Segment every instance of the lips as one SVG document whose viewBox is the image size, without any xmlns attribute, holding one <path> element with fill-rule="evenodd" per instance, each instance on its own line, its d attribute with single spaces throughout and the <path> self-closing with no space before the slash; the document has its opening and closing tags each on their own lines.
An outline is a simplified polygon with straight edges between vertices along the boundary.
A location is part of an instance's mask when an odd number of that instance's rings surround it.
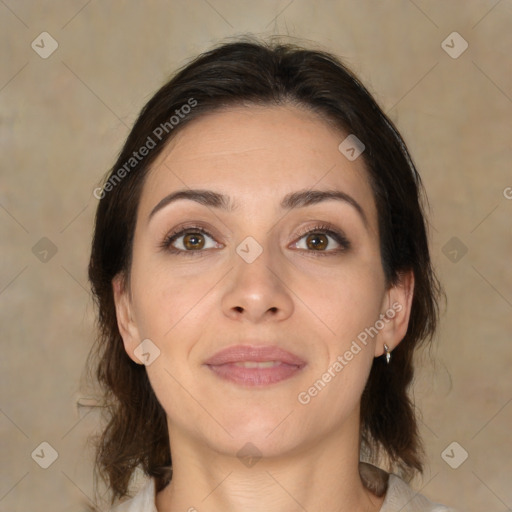
<svg viewBox="0 0 512 512">
<path fill-rule="evenodd" d="M 235 363 L 248 361 L 257 362 L 278 361 L 290 365 L 301 366 L 305 365 L 305 361 L 293 354 L 276 346 L 260 346 L 239 345 L 232 346 L 218 352 L 204 363 L 208 365 L 220 365 L 230 363 Z"/>
<path fill-rule="evenodd" d="M 239 345 L 229 347 L 215 354 L 204 363 L 220 378 L 239 384 L 251 386 L 258 386 L 272 384 L 289 378 L 298 373 L 307 363 L 299 357 L 276 346 L 258 346 Z"/>
</svg>

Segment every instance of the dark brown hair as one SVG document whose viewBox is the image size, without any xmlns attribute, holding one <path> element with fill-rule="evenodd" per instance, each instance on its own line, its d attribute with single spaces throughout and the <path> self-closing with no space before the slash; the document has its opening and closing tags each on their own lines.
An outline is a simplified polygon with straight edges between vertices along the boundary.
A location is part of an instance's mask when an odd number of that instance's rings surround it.
<svg viewBox="0 0 512 512">
<path fill-rule="evenodd" d="M 136 364 L 126 354 L 117 324 L 111 279 L 119 273 L 129 276 L 133 236 L 142 187 L 153 162 L 174 134 L 194 119 L 222 108 L 237 105 L 294 105 L 311 110 L 346 134 L 355 134 L 365 145 L 364 160 L 377 207 L 382 265 L 389 285 L 397 284 L 403 272 L 412 270 L 416 282 L 409 325 L 406 336 L 393 352 L 392 364 L 386 365 L 382 358 L 375 358 L 361 401 L 361 446 L 368 460 L 374 461 L 381 455 L 385 456 L 389 470 L 409 478 L 422 469 L 423 450 L 419 436 L 414 405 L 407 394 L 413 375 L 413 353 L 420 343 L 431 340 L 437 324 L 440 287 L 431 265 L 424 214 L 424 193 L 420 178 L 400 134 L 363 85 L 337 58 L 325 52 L 277 42 L 265 42 L 246 38 L 221 45 L 199 56 L 183 68 L 151 98 L 142 110 L 129 135 L 99 197 L 89 269 L 89 276 L 98 309 L 99 336 L 88 360 L 101 387 L 108 424 L 97 441 L 96 470 L 112 493 L 112 500 L 128 495 L 130 480 L 136 468 L 156 478 L 157 492 L 167 485 L 172 475 L 170 448 L 165 414 L 152 389 L 144 366 Z M 149 137 L 156 145 L 142 159 L 130 160 L 139 149 L 148 145 Z"/>
</svg>

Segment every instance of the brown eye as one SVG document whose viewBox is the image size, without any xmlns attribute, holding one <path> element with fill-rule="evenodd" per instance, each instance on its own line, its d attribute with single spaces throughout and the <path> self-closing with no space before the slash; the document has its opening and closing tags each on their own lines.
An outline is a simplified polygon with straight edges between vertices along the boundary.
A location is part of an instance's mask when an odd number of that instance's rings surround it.
<svg viewBox="0 0 512 512">
<path fill-rule="evenodd" d="M 330 255 L 333 256 L 344 252 L 350 249 L 351 244 L 344 234 L 340 231 L 334 229 L 327 224 L 320 224 L 305 232 L 299 234 L 300 238 L 294 245 L 294 247 L 316 256 Z"/>
<path fill-rule="evenodd" d="M 188 227 L 190 228 L 185 228 L 166 237 L 162 243 L 161 247 L 173 253 L 184 255 L 202 254 L 210 249 L 218 249 L 223 247 L 222 244 L 217 243 L 213 237 L 206 231 L 198 227 Z"/>
<path fill-rule="evenodd" d="M 328 245 L 328 239 L 326 235 L 319 233 L 311 234 L 306 238 L 306 244 L 309 249 L 316 250 L 324 250 Z"/>
<path fill-rule="evenodd" d="M 204 236 L 200 233 L 188 233 L 183 236 L 183 243 L 184 247 L 188 250 L 193 250 L 202 249 L 205 244 Z"/>
</svg>

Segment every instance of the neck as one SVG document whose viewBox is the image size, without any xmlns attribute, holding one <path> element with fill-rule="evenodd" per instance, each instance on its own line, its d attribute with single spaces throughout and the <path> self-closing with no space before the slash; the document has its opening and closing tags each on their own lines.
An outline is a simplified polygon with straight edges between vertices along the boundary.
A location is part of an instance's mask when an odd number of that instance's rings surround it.
<svg viewBox="0 0 512 512">
<path fill-rule="evenodd" d="M 297 450 L 293 453 L 243 463 L 238 457 L 209 451 L 205 455 L 204 446 L 199 450 L 197 442 L 193 442 L 180 432 L 173 430 L 170 434 L 173 463 L 173 477 L 169 485 L 156 495 L 157 512 L 195 511 L 207 510 L 211 512 L 248 512 L 265 510 L 276 512 L 300 512 L 318 510 L 337 512 L 379 512 L 385 496 L 377 496 L 364 486 L 359 471 L 359 438 L 358 431 L 348 439 L 336 433 L 324 437 L 308 449 Z"/>
</svg>

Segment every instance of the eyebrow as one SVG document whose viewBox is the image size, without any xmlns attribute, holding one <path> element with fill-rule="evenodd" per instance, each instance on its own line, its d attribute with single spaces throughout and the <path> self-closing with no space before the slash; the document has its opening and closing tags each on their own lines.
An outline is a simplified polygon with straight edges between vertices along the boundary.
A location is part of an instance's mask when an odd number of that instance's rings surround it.
<svg viewBox="0 0 512 512">
<path fill-rule="evenodd" d="M 368 220 L 364 211 L 360 205 L 353 197 L 346 193 L 338 190 L 301 190 L 286 195 L 282 200 L 280 205 L 281 209 L 288 210 L 314 205 L 325 201 L 332 200 L 340 201 L 349 204 L 357 211 L 366 227 L 368 226 Z M 187 189 L 174 192 L 164 197 L 152 210 L 148 218 L 148 223 L 154 215 L 168 205 L 179 200 L 190 200 L 206 206 L 221 209 L 230 212 L 235 210 L 239 207 L 229 196 L 209 190 L 197 189 Z"/>
</svg>

